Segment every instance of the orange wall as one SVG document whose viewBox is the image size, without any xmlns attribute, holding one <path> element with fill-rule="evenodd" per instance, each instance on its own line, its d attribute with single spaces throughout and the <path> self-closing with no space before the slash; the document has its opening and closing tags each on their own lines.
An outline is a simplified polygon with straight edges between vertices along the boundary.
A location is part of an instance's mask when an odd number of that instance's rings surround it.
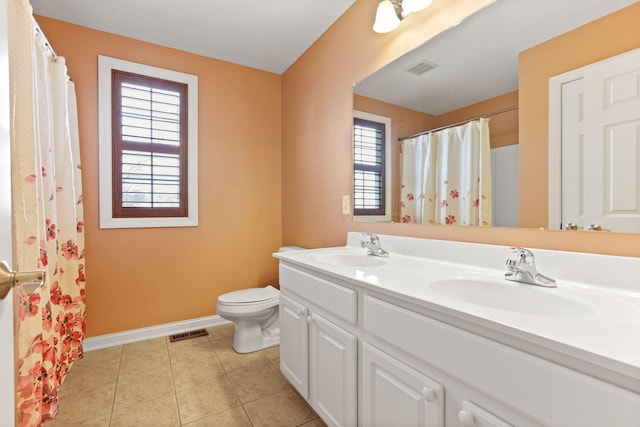
<svg viewBox="0 0 640 427">
<path fill-rule="evenodd" d="M 274 283 L 277 279 L 277 261 L 270 256 L 281 245 L 281 76 L 274 74 L 49 19 L 38 17 L 38 21 L 58 54 L 66 57 L 69 73 L 77 87 L 85 211 L 87 264 L 87 335 L 93 336 L 215 314 L 217 295 L 231 290 Z M 98 229 L 98 117 L 97 58 L 98 54 L 197 75 L 199 88 L 199 195 L 199 226 L 190 228 Z"/>
<path fill-rule="evenodd" d="M 444 126 L 470 119 L 512 107 L 518 106 L 518 92 L 514 91 L 509 93 L 494 97 L 435 117 L 435 127 Z M 490 130 L 491 148 L 496 148 L 505 146 L 518 144 L 518 109 L 495 115 L 490 117 Z"/>
<path fill-rule="evenodd" d="M 633 49 L 640 47 L 640 2 L 520 53 L 519 61 L 520 101 L 520 174 L 528 179 L 520 179 L 520 194 L 526 194 L 530 197 L 520 198 L 520 225 L 528 227 L 544 227 L 548 222 L 548 157 L 549 109 L 548 84 L 549 78 Z M 635 240 L 629 237 L 629 243 L 636 254 L 640 251 L 640 240 Z M 617 245 L 621 245 L 626 240 L 620 240 Z"/>
<path fill-rule="evenodd" d="M 464 17 L 475 9 L 490 2 L 477 0 L 435 0 L 428 10 L 407 17 L 396 31 L 382 35 L 374 33 L 371 28 L 377 2 L 366 0 L 357 0 L 351 8 L 294 64 L 284 73 L 282 81 L 283 121 L 282 159 L 283 165 L 283 243 L 314 247 L 343 245 L 347 230 L 417 237 L 586 252 L 640 256 L 640 240 L 638 235 L 606 233 L 601 235 L 586 232 L 572 233 L 533 229 L 485 228 L 474 229 L 455 227 L 389 223 L 354 223 L 349 215 L 341 214 L 341 196 L 351 194 L 351 159 L 353 84 Z M 531 125 L 520 120 L 520 138 L 526 129 L 525 144 L 531 144 L 536 138 L 546 142 L 546 132 L 531 134 Z M 546 186 L 546 178 L 536 183 L 534 188 L 526 187 L 520 192 L 530 198 Z M 594 42 L 574 47 L 582 51 L 588 51 L 606 43 Z M 520 115 L 531 113 L 528 109 L 524 111 L 520 101 Z M 615 34 L 626 31 L 616 29 Z M 630 20 L 640 22 L 637 17 Z"/>
</svg>

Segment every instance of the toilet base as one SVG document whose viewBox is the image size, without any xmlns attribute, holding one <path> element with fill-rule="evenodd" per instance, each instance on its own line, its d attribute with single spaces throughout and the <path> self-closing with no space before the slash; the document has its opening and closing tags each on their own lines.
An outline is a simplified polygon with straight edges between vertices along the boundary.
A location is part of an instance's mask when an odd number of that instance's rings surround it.
<svg viewBox="0 0 640 427">
<path fill-rule="evenodd" d="M 268 328 L 262 329 L 260 322 L 252 321 L 237 320 L 235 323 L 235 330 L 233 342 L 233 348 L 238 353 L 249 353 L 275 346 L 280 344 L 280 334 L 279 325 L 275 324 Z"/>
</svg>

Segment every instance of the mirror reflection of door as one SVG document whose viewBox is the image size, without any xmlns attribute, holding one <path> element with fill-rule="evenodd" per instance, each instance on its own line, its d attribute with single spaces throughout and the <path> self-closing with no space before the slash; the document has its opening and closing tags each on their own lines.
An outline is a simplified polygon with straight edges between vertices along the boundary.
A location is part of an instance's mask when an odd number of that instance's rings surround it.
<svg viewBox="0 0 640 427">
<path fill-rule="evenodd" d="M 567 224 L 575 224 L 576 228 L 610 230 L 620 232 L 640 232 L 640 50 L 636 50 L 584 67 L 583 77 L 562 84 L 562 205 L 562 228 L 567 228 Z"/>
</svg>

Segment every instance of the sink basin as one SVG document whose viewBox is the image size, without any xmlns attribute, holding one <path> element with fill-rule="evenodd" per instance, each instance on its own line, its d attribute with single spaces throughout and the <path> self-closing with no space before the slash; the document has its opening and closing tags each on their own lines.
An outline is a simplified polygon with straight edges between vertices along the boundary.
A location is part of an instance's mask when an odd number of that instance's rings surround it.
<svg viewBox="0 0 640 427">
<path fill-rule="evenodd" d="M 332 265 L 344 266 L 365 267 L 384 265 L 388 262 L 388 258 L 372 256 L 364 254 L 326 253 L 312 255 L 312 257 L 315 261 Z"/>
<path fill-rule="evenodd" d="M 569 299 L 559 295 L 556 288 L 543 288 L 525 284 L 476 279 L 448 279 L 430 283 L 428 287 L 431 291 L 442 296 L 457 299 L 472 304 L 510 312 L 532 315 L 556 317 L 582 317 L 594 314 L 593 310 L 588 306 L 580 302 Z"/>
</svg>

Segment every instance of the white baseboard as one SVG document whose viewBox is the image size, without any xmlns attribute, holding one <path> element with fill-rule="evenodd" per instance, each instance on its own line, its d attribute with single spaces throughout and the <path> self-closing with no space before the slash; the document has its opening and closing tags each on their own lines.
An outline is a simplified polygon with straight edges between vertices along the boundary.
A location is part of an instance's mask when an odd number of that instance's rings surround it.
<svg viewBox="0 0 640 427">
<path fill-rule="evenodd" d="M 171 335 L 179 333 L 232 323 L 216 315 L 198 318 L 136 329 L 115 333 L 86 338 L 83 345 L 84 351 L 87 352 L 140 341 Z"/>
</svg>

